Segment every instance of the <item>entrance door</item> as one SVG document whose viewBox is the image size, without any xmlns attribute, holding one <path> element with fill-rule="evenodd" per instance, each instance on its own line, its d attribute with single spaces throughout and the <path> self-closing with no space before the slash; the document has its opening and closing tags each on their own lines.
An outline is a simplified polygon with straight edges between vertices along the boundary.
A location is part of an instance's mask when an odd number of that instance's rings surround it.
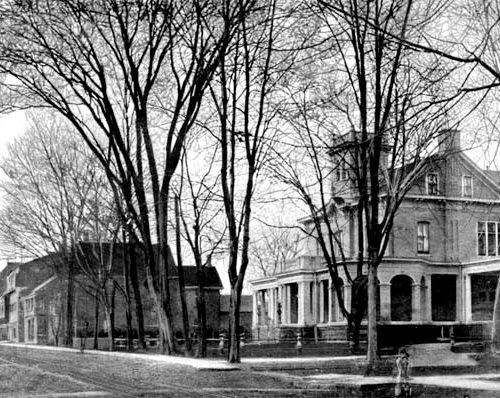
<svg viewBox="0 0 500 398">
<path fill-rule="evenodd" d="M 431 275 L 431 292 L 432 314 L 432 321 L 456 321 L 456 275 Z"/>
</svg>

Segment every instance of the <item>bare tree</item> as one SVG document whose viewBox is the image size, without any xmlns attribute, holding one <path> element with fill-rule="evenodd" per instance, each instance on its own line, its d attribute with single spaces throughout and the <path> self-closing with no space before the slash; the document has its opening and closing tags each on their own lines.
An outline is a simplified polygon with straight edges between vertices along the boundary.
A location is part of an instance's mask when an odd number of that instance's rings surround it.
<svg viewBox="0 0 500 398">
<path fill-rule="evenodd" d="M 205 290 L 206 282 L 206 264 L 211 262 L 212 256 L 218 251 L 225 238 L 226 232 L 220 219 L 223 211 L 219 193 L 217 189 L 219 182 L 216 167 L 217 149 L 203 147 L 203 152 L 191 149 L 185 151 L 178 189 L 179 216 L 183 227 L 182 234 L 190 249 L 196 268 L 197 290 L 196 294 L 198 347 L 197 356 L 206 357 L 207 353 L 207 319 Z M 208 153 L 207 166 L 202 171 L 192 170 L 193 166 L 192 158 L 198 158 Z M 192 147 L 196 139 L 191 141 Z M 177 247 L 178 253 L 181 247 Z"/>
<path fill-rule="evenodd" d="M 62 1 L 38 0 L 27 2 L 8 2 L 1 5 L 1 43 L 0 70 L 15 79 L 11 85 L 4 81 L 3 89 L 20 107 L 47 106 L 56 109 L 73 124 L 104 168 L 118 203 L 124 201 L 128 207 L 121 210 L 124 220 L 133 220 L 129 232 L 145 252 L 148 287 L 157 314 L 162 351 L 170 353 L 174 348 L 171 320 L 168 268 L 168 208 L 171 181 L 179 162 L 183 143 L 197 116 L 204 92 L 231 40 L 253 5 L 254 1 L 186 2 L 167 2 L 158 0 L 146 2 L 120 2 L 113 0 L 102 0 L 86 3 L 75 0 Z M 156 128 L 150 123 L 154 113 L 164 118 L 163 126 Z M 158 242 L 160 255 L 155 259 L 154 240 Z"/>
<path fill-rule="evenodd" d="M 498 90 L 500 83 L 500 63 L 498 47 L 500 8 L 498 2 L 490 1 L 471 1 L 461 4 L 450 4 L 445 15 L 440 21 L 449 28 L 439 35 L 424 34 L 426 41 L 417 41 L 410 38 L 398 35 L 392 35 L 392 39 L 401 43 L 407 48 L 422 54 L 433 54 L 464 67 L 464 78 L 452 87 L 459 92 L 466 93 L 471 97 L 471 104 L 467 113 L 472 113 L 481 103 L 486 102 L 486 107 L 493 103 L 493 112 L 487 110 L 488 116 L 481 115 L 479 119 L 490 121 L 491 113 L 497 114 Z M 498 351 L 500 347 L 500 279 L 499 279 L 496 292 L 493 314 L 492 343 L 493 348 Z M 485 127 L 486 135 L 483 139 L 484 141 L 497 142 L 498 131 L 495 123 L 488 123 Z"/>
<path fill-rule="evenodd" d="M 432 37 L 427 34 L 428 41 L 423 44 L 404 38 L 397 38 L 410 48 L 423 53 L 431 53 L 465 67 L 466 73 L 465 83 L 455 86 L 457 90 L 467 94 L 471 103 L 470 109 L 475 110 L 479 107 L 481 112 L 473 115 L 476 129 L 478 118 L 483 125 L 478 134 L 480 142 L 496 145 L 495 156 L 498 152 L 499 132 L 497 122 L 500 80 L 500 53 L 498 47 L 498 41 L 500 37 L 500 27 L 498 23 L 500 16 L 500 5 L 493 1 L 471 1 L 449 9 L 446 21 L 453 19 L 453 23 L 449 31 L 442 36 Z M 492 343 L 492 349 L 498 352 L 500 348 L 500 277 L 497 284 L 493 312 L 493 321 L 491 337 Z"/>
<path fill-rule="evenodd" d="M 76 271 L 74 261 L 74 249 L 85 228 L 89 227 L 88 209 L 90 196 L 102 194 L 102 185 L 98 190 L 94 190 L 96 180 L 104 175 L 90 153 L 80 150 L 80 142 L 68 126 L 59 119 L 47 120 L 39 115 L 32 117 L 30 130 L 9 146 L 9 154 L 1 166 L 3 171 L 8 178 L 2 182 L 5 203 L 0 229 L 4 239 L 25 250 L 35 257 L 42 256 L 55 252 L 60 254 L 61 258 L 51 257 L 56 259 L 53 264 L 54 272 L 67 281 L 66 297 L 65 344 L 72 345 L 74 280 Z"/>
<path fill-rule="evenodd" d="M 219 118 L 219 142 L 221 153 L 221 185 L 228 235 L 228 273 L 231 290 L 230 295 L 229 336 L 228 362 L 240 362 L 240 325 L 239 314 L 243 284 L 249 261 L 250 226 L 252 215 L 252 202 L 256 187 L 258 177 L 269 150 L 269 143 L 273 141 L 276 131 L 272 123 L 277 112 L 271 105 L 271 98 L 279 81 L 291 60 L 285 56 L 281 58 L 275 57 L 275 51 L 282 43 L 286 30 L 288 10 L 279 8 L 276 1 L 259 2 L 259 11 L 250 19 L 242 22 L 242 27 L 234 39 L 234 50 L 226 55 L 218 66 L 216 79 L 211 87 L 212 98 Z"/>
<path fill-rule="evenodd" d="M 280 218 L 274 223 L 270 222 L 266 222 L 260 230 L 260 238 L 250 243 L 249 255 L 250 257 L 250 262 L 256 273 L 264 277 L 272 276 L 284 270 L 286 261 L 290 260 L 298 256 L 301 249 L 301 244 L 304 239 L 300 230 L 295 227 L 291 227 L 285 224 L 284 220 Z"/>
<path fill-rule="evenodd" d="M 334 78 L 326 82 L 302 82 L 302 94 L 297 87 L 291 86 L 292 103 L 296 109 L 292 124 L 302 137 L 298 139 L 309 158 L 315 179 L 309 183 L 303 181 L 297 171 L 288 171 L 285 175 L 299 192 L 310 210 L 315 238 L 319 240 L 323 256 L 328 259 L 329 271 L 340 303 L 342 299 L 337 285 L 338 267 L 346 264 L 341 245 L 335 233 L 338 228 L 334 223 L 340 212 L 350 209 L 355 212 L 358 225 L 358 263 L 356 274 L 360 276 L 364 265 L 367 269 L 368 325 L 368 373 L 374 368 L 377 355 L 377 269 L 385 254 L 396 212 L 407 191 L 426 166 L 426 155 L 431 153 L 437 139 L 450 124 L 448 117 L 450 111 L 462 97 L 446 90 L 446 84 L 454 68 L 448 68 L 434 55 L 416 60 L 401 42 L 392 40 L 393 36 L 421 38 L 420 31 L 439 13 L 439 3 L 415 5 L 411 2 L 385 1 L 361 3 L 357 2 L 318 2 L 318 9 L 312 9 L 314 15 L 322 20 L 317 47 L 321 52 L 321 58 L 315 56 L 315 76 Z M 320 159 L 328 153 L 334 166 L 328 166 Z M 315 197 L 308 190 L 315 185 Z M 328 192 L 333 179 L 333 194 Z M 324 127 L 330 130 L 325 134 Z"/>
</svg>

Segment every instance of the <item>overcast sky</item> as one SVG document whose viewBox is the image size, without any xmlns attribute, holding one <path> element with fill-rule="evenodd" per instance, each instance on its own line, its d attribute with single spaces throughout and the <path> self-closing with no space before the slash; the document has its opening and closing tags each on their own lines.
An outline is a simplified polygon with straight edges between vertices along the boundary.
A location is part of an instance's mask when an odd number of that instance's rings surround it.
<svg viewBox="0 0 500 398">
<path fill-rule="evenodd" d="M 0 157 L 3 157 L 6 151 L 7 143 L 13 140 L 13 138 L 22 134 L 27 128 L 27 122 L 23 111 L 18 111 L 0 116 Z"/>
<path fill-rule="evenodd" d="M 499 149 L 497 140 L 490 144 L 489 150 L 485 150 L 473 137 L 470 131 L 470 123 L 465 123 L 462 129 L 462 146 L 465 148 L 475 148 L 466 152 L 480 167 L 494 169 L 500 168 L 500 160 L 498 154 Z M 17 137 L 21 136 L 25 132 L 28 127 L 28 123 L 25 116 L 25 112 L 20 111 L 0 116 L 0 161 L 6 154 L 8 143 L 13 141 Z M 217 267 L 225 288 L 225 292 L 228 291 L 228 282 L 226 268 L 222 261 L 214 261 L 214 265 Z M 0 271 L 6 264 L 6 259 L 1 257 L 5 256 L 0 254 Z M 3 246 L 1 242 L 0 246 Z"/>
</svg>

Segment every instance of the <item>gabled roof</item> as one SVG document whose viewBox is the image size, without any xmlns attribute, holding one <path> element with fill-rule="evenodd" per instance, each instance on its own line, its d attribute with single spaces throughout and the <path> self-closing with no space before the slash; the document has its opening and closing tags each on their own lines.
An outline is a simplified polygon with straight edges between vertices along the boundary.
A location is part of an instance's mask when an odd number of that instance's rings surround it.
<svg viewBox="0 0 500 398">
<path fill-rule="evenodd" d="M 1 292 L 5 292 L 7 287 L 7 278 L 9 274 L 17 269 L 19 269 L 16 279 L 16 287 L 21 287 L 28 290 L 31 290 L 54 273 L 54 261 L 58 261 L 58 254 L 52 253 L 42 257 L 24 263 L 14 262 L 8 263 L 6 267 L 0 272 L 0 282 Z"/>
<path fill-rule="evenodd" d="M 500 186 L 500 171 L 492 170 L 483 170 L 484 173 L 493 181 L 498 185 Z"/>
<path fill-rule="evenodd" d="M 29 296 L 32 294 L 36 293 L 41 290 L 45 288 L 53 282 L 57 280 L 57 276 L 54 275 L 40 284 L 29 290 L 25 291 L 23 291 L 23 296 Z"/>
<path fill-rule="evenodd" d="M 474 170 L 478 176 L 481 176 L 484 182 L 493 190 L 498 194 L 500 200 L 500 186 L 495 178 L 500 174 L 500 172 L 491 171 L 482 169 L 467 156 L 463 153 L 459 153 L 458 156 L 462 158 L 468 166 Z"/>
</svg>

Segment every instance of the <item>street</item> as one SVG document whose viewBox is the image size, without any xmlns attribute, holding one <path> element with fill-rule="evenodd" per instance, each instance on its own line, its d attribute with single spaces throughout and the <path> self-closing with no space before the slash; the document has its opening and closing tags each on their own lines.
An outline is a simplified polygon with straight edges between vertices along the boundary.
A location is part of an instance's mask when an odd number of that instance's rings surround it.
<svg viewBox="0 0 500 398">
<path fill-rule="evenodd" d="M 289 396 L 321 396 L 326 390 L 303 390 L 280 378 L 260 373 L 253 373 L 247 370 L 227 371 L 200 371 L 190 367 L 133 359 L 111 357 L 89 353 L 52 351 L 13 347 L 2 345 L 0 349 L 0 397 L 10 397 L 15 394 L 22 396 L 34 396 L 52 394 L 59 396 L 102 396 L 123 397 L 154 396 L 183 397 L 187 396 L 224 397 Z"/>
<path fill-rule="evenodd" d="M 111 354 L 53 348 L 49 347 L 19 346 L 0 344 L 0 397 L 143 397 L 354 397 L 366 398 L 393 397 L 395 392 L 395 380 L 390 376 L 365 377 L 361 374 L 339 373 L 341 361 L 302 358 L 307 362 L 317 364 L 317 376 L 313 368 L 306 369 L 305 362 L 274 359 L 248 360 L 236 367 L 228 367 L 223 361 L 205 360 L 157 356 L 136 356 L 118 353 Z M 463 398 L 465 392 L 476 398 L 498 397 L 500 373 L 439 375 L 440 370 L 434 370 L 435 376 L 415 376 L 410 379 L 412 398 L 436 398 L 445 396 L 451 398 Z"/>
</svg>

